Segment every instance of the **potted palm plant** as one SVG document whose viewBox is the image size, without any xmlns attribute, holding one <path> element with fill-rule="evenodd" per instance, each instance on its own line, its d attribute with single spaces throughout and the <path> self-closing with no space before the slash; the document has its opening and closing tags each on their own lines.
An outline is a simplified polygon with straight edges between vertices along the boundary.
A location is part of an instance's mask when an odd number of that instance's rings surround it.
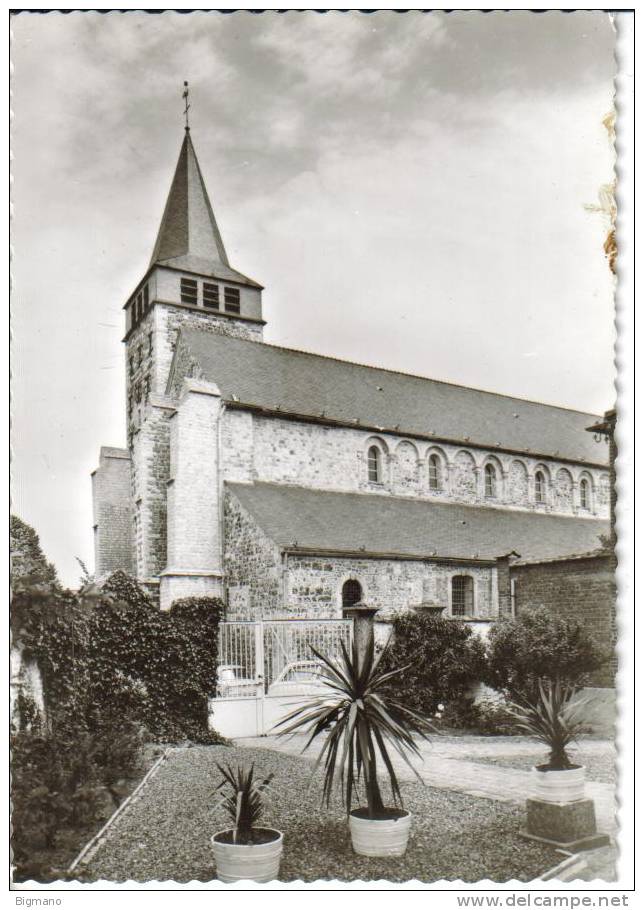
<svg viewBox="0 0 644 910">
<path fill-rule="evenodd" d="M 372 638 L 361 657 L 355 640 L 350 652 L 341 644 L 341 659 L 336 663 L 311 647 L 325 671 L 320 680 L 325 689 L 284 718 L 275 728 L 279 735 L 293 735 L 302 731 L 309 736 L 303 751 L 318 737 L 323 739 L 321 751 L 314 765 L 314 772 L 324 761 L 324 782 L 322 798 L 328 806 L 337 781 L 348 815 L 353 847 L 356 853 L 371 856 L 401 855 L 405 852 L 411 827 L 411 813 L 404 808 L 399 784 L 392 758 L 397 753 L 421 781 L 420 776 L 409 760 L 412 756 L 421 757 L 415 738 L 429 739 L 429 732 L 437 732 L 433 725 L 386 693 L 386 684 L 406 668 L 385 672 L 379 668 L 387 647 L 376 658 Z M 378 779 L 378 761 L 389 780 L 392 804 L 385 804 Z M 365 792 L 366 804 L 353 809 L 356 796 L 360 788 Z"/>
<path fill-rule="evenodd" d="M 578 713 L 588 701 L 577 696 L 573 687 L 556 680 L 545 684 L 539 679 L 536 697 L 530 700 L 518 699 L 509 706 L 509 711 L 516 720 L 518 727 L 536 738 L 550 749 L 548 761 L 533 767 L 534 794 L 536 798 L 549 803 L 565 803 L 583 799 L 585 786 L 585 767 L 572 762 L 567 751 L 582 726 Z"/>
<path fill-rule="evenodd" d="M 263 883 L 276 879 L 278 875 L 284 835 L 277 829 L 257 826 L 263 811 L 263 797 L 273 778 L 272 774 L 262 780 L 255 780 L 253 764 L 249 770 L 242 766 L 236 768 L 217 766 L 222 778 L 215 791 L 221 795 L 220 803 L 230 818 L 232 826 L 213 835 L 211 843 L 215 858 L 218 880 L 228 883 L 243 880 L 250 880 Z"/>
</svg>

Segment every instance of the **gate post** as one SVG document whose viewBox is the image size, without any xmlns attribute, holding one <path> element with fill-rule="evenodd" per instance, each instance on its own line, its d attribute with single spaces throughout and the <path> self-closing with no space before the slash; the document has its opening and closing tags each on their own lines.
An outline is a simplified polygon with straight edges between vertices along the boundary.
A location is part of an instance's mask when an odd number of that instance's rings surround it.
<svg viewBox="0 0 644 910">
<path fill-rule="evenodd" d="M 354 639 L 360 659 L 363 659 L 370 642 L 374 642 L 374 617 L 378 610 L 363 603 L 357 603 L 350 607 L 345 607 L 343 612 L 345 617 L 353 620 L 353 633 Z"/>
</svg>

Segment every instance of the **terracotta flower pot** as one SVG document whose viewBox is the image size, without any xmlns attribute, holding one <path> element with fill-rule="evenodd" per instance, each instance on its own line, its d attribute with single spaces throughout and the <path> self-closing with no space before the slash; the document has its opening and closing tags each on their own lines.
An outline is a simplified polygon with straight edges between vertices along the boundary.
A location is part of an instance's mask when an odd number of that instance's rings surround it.
<svg viewBox="0 0 644 910">
<path fill-rule="evenodd" d="M 412 817 L 410 812 L 400 809 L 400 816 L 381 819 L 372 819 L 368 818 L 366 809 L 358 809 L 351 812 L 349 818 L 349 823 L 353 849 L 358 854 L 368 856 L 399 856 L 405 853 L 409 837 Z"/>
<path fill-rule="evenodd" d="M 534 788 L 533 793 L 535 798 L 549 803 L 562 804 L 584 799 L 585 795 L 585 766 L 579 766 L 564 770 L 551 770 L 536 766 L 532 770 Z"/>
<path fill-rule="evenodd" d="M 266 883 L 278 878 L 280 862 L 283 846 L 283 833 L 275 829 L 260 828 L 255 831 L 265 833 L 266 838 L 265 842 L 249 844 L 232 844 L 232 829 L 221 831 L 211 837 L 211 846 L 214 853 L 217 871 L 217 877 L 220 881 L 229 883 L 244 880 L 248 880 L 260 883 Z"/>
</svg>

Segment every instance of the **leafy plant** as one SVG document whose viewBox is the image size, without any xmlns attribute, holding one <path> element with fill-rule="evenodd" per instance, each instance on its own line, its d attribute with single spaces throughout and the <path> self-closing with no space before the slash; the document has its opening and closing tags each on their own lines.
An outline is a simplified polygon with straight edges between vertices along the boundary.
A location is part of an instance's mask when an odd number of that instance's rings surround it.
<svg viewBox="0 0 644 910">
<path fill-rule="evenodd" d="M 560 680 L 565 685 L 579 686 L 586 682 L 589 674 L 601 667 L 607 661 L 607 654 L 578 622 L 558 615 L 542 607 L 529 610 L 512 619 L 505 619 L 493 625 L 488 638 L 486 682 L 494 688 L 510 694 L 512 698 L 533 701 L 539 696 L 539 680 L 550 681 Z"/>
<path fill-rule="evenodd" d="M 215 792 L 222 792 L 221 803 L 231 820 L 233 825 L 233 843 L 245 845 L 253 843 L 255 829 L 263 811 L 263 796 L 274 777 L 272 773 L 258 783 L 254 776 L 254 764 L 248 769 L 240 765 L 236 769 L 229 765 L 225 767 L 217 764 L 218 771 L 223 775 L 223 779 L 218 785 Z"/>
<path fill-rule="evenodd" d="M 387 646 L 376 658 L 372 639 L 362 658 L 354 641 L 350 654 L 341 642 L 341 660 L 336 663 L 311 647 L 312 652 L 325 666 L 325 674 L 320 678 L 326 690 L 286 716 L 275 728 L 281 736 L 304 732 L 309 736 L 303 751 L 318 737 L 325 736 L 321 751 L 314 765 L 314 771 L 324 761 L 324 783 L 322 799 L 329 803 L 336 779 L 338 780 L 344 803 L 349 814 L 353 800 L 363 781 L 366 794 L 369 818 L 387 816 L 377 776 L 377 759 L 381 759 L 388 774 L 392 798 L 396 806 L 402 807 L 403 799 L 389 749 L 393 749 L 421 780 L 420 776 L 410 761 L 410 755 L 421 757 L 414 736 L 429 739 L 429 732 L 436 732 L 436 728 L 421 716 L 385 692 L 386 684 L 405 671 L 406 667 L 388 671 L 381 668 L 388 651 Z"/>
<path fill-rule="evenodd" d="M 11 739 L 12 844 L 16 882 L 33 876 L 39 881 L 60 877 L 53 874 L 49 866 L 62 841 L 68 838 L 73 845 L 69 859 L 80 847 L 77 831 L 87 840 L 87 832 L 111 815 L 120 799 L 116 785 L 139 774 L 143 737 L 140 728 L 121 715 L 118 723 L 108 722 L 90 732 L 81 721 L 72 726 L 60 724 L 54 731 L 34 729 L 15 733 Z"/>
<path fill-rule="evenodd" d="M 401 666 L 407 666 L 405 674 L 394 677 L 387 685 L 387 692 L 409 707 L 427 716 L 433 716 L 441 704 L 460 699 L 469 693 L 474 684 L 484 677 L 485 648 L 482 641 L 467 623 L 421 613 L 399 613 L 394 620 L 390 645 L 382 666 L 385 671 Z"/>
<path fill-rule="evenodd" d="M 584 723 L 578 718 L 578 712 L 589 700 L 577 696 L 573 687 L 555 681 L 545 685 L 540 681 L 538 685 L 538 697 L 533 701 L 519 701 L 510 705 L 509 712 L 517 721 L 517 725 L 524 731 L 534 736 L 550 749 L 549 761 L 546 768 L 550 770 L 566 770 L 574 767 L 565 749 L 573 742 Z"/>
</svg>

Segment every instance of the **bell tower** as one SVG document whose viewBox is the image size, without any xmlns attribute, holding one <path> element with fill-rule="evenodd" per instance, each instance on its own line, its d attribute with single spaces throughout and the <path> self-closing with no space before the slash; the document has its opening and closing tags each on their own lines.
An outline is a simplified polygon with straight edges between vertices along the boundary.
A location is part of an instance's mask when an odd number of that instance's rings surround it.
<svg viewBox="0 0 644 910">
<path fill-rule="evenodd" d="M 231 266 L 204 182 L 187 121 L 187 88 L 186 84 L 186 129 L 149 266 L 125 304 L 126 398 L 127 450 L 120 450 L 119 477 L 126 478 L 129 469 L 129 498 L 119 502 L 119 525 L 109 522 L 116 505 L 102 503 L 102 466 L 93 474 L 95 523 L 96 553 L 96 577 L 116 568 L 113 557 L 109 563 L 102 554 L 126 549 L 132 557 L 123 567 L 154 592 L 167 561 L 166 507 L 170 465 L 169 423 L 177 405 L 166 389 L 178 333 L 182 326 L 261 341 L 263 332 L 261 285 Z M 120 540 L 120 549 L 110 544 Z M 124 522 L 130 532 L 124 534 Z"/>
<path fill-rule="evenodd" d="M 127 374 L 128 428 L 140 425 L 142 406 L 152 393 L 164 395 L 177 331 L 183 325 L 261 341 L 264 322 L 262 318 L 261 285 L 231 267 L 209 198 L 190 135 L 191 128 L 187 127 L 148 269 L 125 305 Z"/>
</svg>

